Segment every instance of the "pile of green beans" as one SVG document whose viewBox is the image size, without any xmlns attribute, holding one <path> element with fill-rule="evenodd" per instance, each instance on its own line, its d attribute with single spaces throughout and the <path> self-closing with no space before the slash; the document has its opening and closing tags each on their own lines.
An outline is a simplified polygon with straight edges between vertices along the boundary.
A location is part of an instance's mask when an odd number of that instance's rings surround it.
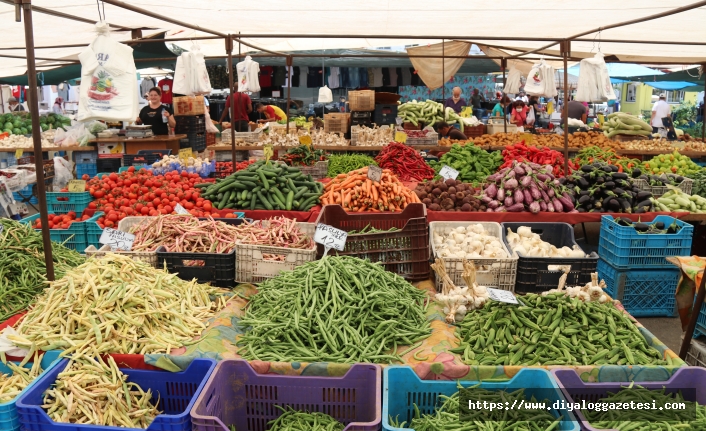
<svg viewBox="0 0 706 431">
<path fill-rule="evenodd" d="M 25 225 L 12 220 L 0 218 L 0 225 L 3 229 L 0 233 L 0 322 L 4 321 L 31 305 L 46 286 L 46 269 L 41 232 L 33 230 L 29 224 Z M 66 270 L 84 263 L 85 259 L 77 252 L 69 249 L 58 243 L 53 243 L 53 256 L 55 275 L 57 279 L 63 277 Z"/>
<path fill-rule="evenodd" d="M 328 177 L 333 178 L 340 174 L 345 174 L 351 171 L 372 165 L 378 166 L 374 159 L 375 158 L 360 154 L 332 154 L 329 156 L 328 173 Z"/>
<path fill-rule="evenodd" d="M 706 430 L 706 407 L 695 402 L 686 401 L 680 392 L 672 395 L 666 394 L 664 389 L 660 390 L 650 390 L 638 385 L 632 386 L 615 393 L 609 392 L 607 397 L 600 399 L 599 402 L 610 403 L 648 403 L 652 405 L 653 400 L 658 407 L 668 403 L 684 403 L 686 408 L 682 410 L 676 410 L 614 409 L 609 409 L 605 411 L 591 410 L 582 412 L 593 428 L 601 429 L 614 429 L 638 431 Z"/>
<path fill-rule="evenodd" d="M 425 314 L 429 302 L 425 303 L 427 294 L 411 285 L 401 277 L 384 269 L 380 264 L 347 256 L 327 256 L 320 260 L 306 263 L 292 271 L 285 271 L 259 285 L 258 293 L 252 296 L 240 324 L 247 332 L 238 340 L 239 354 L 249 360 L 292 362 L 380 363 L 401 362 L 401 356 L 419 346 L 431 333 L 430 324 Z M 399 354 L 395 353 L 400 346 L 412 346 Z"/>
<path fill-rule="evenodd" d="M 359 231 L 353 230 L 348 232 L 348 235 L 359 234 L 360 234 L 382 233 L 387 232 L 395 232 L 401 230 L 395 227 L 392 227 L 388 229 L 377 229 L 369 224 Z"/>
<path fill-rule="evenodd" d="M 460 420 L 459 414 L 460 391 L 449 397 L 443 395 L 439 396 L 445 401 L 433 414 L 421 414 L 415 404 L 415 415 L 408 427 L 417 431 L 485 431 L 502 430 L 525 431 L 546 431 L 557 430 L 561 419 L 555 417 L 545 409 L 497 409 L 492 411 L 486 410 L 469 410 L 463 421 Z M 467 388 L 468 399 L 475 402 L 482 401 L 499 404 L 507 402 L 511 405 L 526 399 L 524 395 L 524 388 L 512 392 L 500 391 L 490 391 L 477 387 Z M 399 423 L 395 417 L 389 419 L 391 425 L 398 428 L 405 428 L 406 422 Z M 527 402 L 536 403 L 537 399 L 533 397 Z M 550 405 L 551 403 L 545 400 L 545 404 Z"/>
<path fill-rule="evenodd" d="M 561 293 L 544 296 L 533 294 L 518 297 L 525 305 L 518 306 L 490 300 L 483 308 L 467 314 L 456 330 L 460 340 L 459 347 L 450 350 L 460 355 L 465 363 L 471 365 L 651 365 L 673 365 L 670 357 L 664 360 L 656 349 L 648 345 L 644 337 L 630 319 L 610 303 L 584 302 Z"/>
<path fill-rule="evenodd" d="M 268 431 L 343 431 L 344 425 L 332 417 L 326 414 L 318 412 L 312 413 L 297 411 L 289 408 L 279 417 L 272 421 L 268 422 Z M 280 405 L 276 407 L 281 409 Z"/>
</svg>

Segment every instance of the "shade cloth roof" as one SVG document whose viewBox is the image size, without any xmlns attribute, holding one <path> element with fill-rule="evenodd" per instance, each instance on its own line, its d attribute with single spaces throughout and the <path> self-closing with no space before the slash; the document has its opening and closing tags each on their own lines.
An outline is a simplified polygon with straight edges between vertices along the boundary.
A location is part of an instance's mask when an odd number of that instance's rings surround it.
<svg viewBox="0 0 706 431">
<path fill-rule="evenodd" d="M 664 75 L 664 73 L 660 71 L 651 68 L 636 64 L 628 63 L 606 63 L 610 77 L 618 77 L 633 76 L 637 77 L 644 76 L 651 76 Z M 568 69 L 570 74 L 578 75 L 580 71 L 580 65 L 576 65 Z"/>
<path fill-rule="evenodd" d="M 208 0 L 197 2 L 190 0 L 126 0 L 123 2 L 175 19 L 227 34 L 255 35 L 244 40 L 269 49 L 279 51 L 356 48 L 438 42 L 443 38 L 463 39 L 522 50 L 539 48 L 547 43 L 543 41 L 523 41 L 524 37 L 545 38 L 564 38 L 614 23 L 648 16 L 684 6 L 684 0 L 595 0 L 589 5 L 583 0 L 548 0 L 532 4 L 531 10 L 538 23 L 546 19 L 547 25 L 533 25 L 531 33 L 523 25 L 508 25 L 498 28 L 499 19 L 507 23 L 526 22 L 527 8 L 518 7 L 515 0 L 498 0 L 491 2 L 466 2 L 444 1 L 431 5 L 426 0 L 311 0 L 305 4 L 281 0 L 263 0 L 255 2 L 224 0 Z M 640 43 L 598 43 L 572 41 L 572 57 L 587 57 L 599 47 L 604 54 L 632 62 L 698 63 L 706 60 L 706 45 L 675 45 Z M 601 31 L 600 40 L 613 39 L 641 41 L 646 40 L 683 42 L 685 38 L 703 42 L 698 36 L 706 19 L 706 7 L 701 7 L 693 10 L 647 22 Z M 34 12 L 34 36 L 36 46 L 66 44 L 87 44 L 94 38 L 93 25 Z M 194 37 L 206 34 L 105 3 L 105 16 L 108 22 L 124 28 L 113 33 L 118 40 L 130 39 L 130 29 L 167 30 L 173 37 Z M 99 20 L 94 0 L 32 0 L 33 5 L 91 20 Z M 24 47 L 23 24 L 14 22 L 14 6 L 5 3 L 12 0 L 0 0 L 0 12 L 4 28 L 0 48 Z M 317 34 L 328 35 L 383 36 L 401 36 L 393 39 L 260 37 L 275 33 L 285 35 Z M 38 57 L 55 58 L 74 58 L 81 48 L 49 48 L 37 50 Z M 25 67 L 23 59 L 3 59 L 0 65 L 0 77 L 21 74 Z M 208 56 L 224 55 L 223 40 L 201 42 L 203 52 Z M 485 37 L 499 35 L 511 40 L 473 40 L 473 36 Z M 2 50 L 10 55 L 24 55 L 23 50 Z M 558 46 L 544 51 L 545 55 L 558 54 Z M 187 49 L 190 42 L 176 42 Z M 50 63 L 38 60 L 40 67 Z"/>
</svg>

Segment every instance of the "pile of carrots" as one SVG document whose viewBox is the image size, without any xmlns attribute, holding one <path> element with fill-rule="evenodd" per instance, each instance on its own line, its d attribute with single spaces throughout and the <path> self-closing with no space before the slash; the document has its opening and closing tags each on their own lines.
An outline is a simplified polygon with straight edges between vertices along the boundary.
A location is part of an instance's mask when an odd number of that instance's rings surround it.
<svg viewBox="0 0 706 431">
<path fill-rule="evenodd" d="M 419 203 L 420 201 L 416 194 L 403 185 L 395 175 L 388 169 L 384 169 L 379 182 L 368 179 L 368 166 L 344 174 L 340 174 L 326 184 L 321 200 L 322 205 L 333 204 L 339 204 L 348 212 L 388 212 L 402 211 L 409 203 Z"/>
</svg>

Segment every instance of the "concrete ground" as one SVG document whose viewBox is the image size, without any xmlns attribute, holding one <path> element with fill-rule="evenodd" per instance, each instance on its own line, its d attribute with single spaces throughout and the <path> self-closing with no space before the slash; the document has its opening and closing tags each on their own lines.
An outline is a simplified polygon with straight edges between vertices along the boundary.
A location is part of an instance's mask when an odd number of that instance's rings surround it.
<svg viewBox="0 0 706 431">
<path fill-rule="evenodd" d="M 676 315 L 673 317 L 656 317 L 652 318 L 646 317 L 638 317 L 637 320 L 649 330 L 653 335 L 678 354 L 680 349 L 682 332 L 680 319 Z M 593 251 L 597 251 L 600 231 L 600 223 L 585 223 L 586 239 L 581 225 L 575 225 L 575 237 L 578 243 L 588 252 Z"/>
</svg>

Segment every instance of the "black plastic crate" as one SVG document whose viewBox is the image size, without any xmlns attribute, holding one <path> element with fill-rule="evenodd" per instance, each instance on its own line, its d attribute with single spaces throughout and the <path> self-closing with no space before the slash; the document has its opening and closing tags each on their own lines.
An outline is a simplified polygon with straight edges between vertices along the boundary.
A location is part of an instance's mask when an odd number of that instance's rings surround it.
<svg viewBox="0 0 706 431">
<path fill-rule="evenodd" d="M 191 134 L 190 132 L 187 136 L 188 140 L 193 152 L 200 152 L 206 149 L 206 133 L 197 133 Z"/>
<path fill-rule="evenodd" d="M 170 149 L 146 149 L 144 150 L 138 150 L 137 155 L 157 155 L 161 158 L 165 155 L 171 155 L 172 150 Z"/>
<path fill-rule="evenodd" d="M 235 265 L 236 261 L 235 256 L 235 248 L 229 253 L 189 253 L 167 252 L 163 246 L 156 249 L 157 255 L 158 267 L 163 269 L 165 262 L 168 272 L 177 274 L 179 278 L 189 281 L 195 279 L 200 283 L 209 283 L 213 286 L 220 287 L 235 287 Z"/>
<path fill-rule="evenodd" d="M 98 158 L 96 163 L 98 172 L 109 172 L 113 173 L 113 172 L 117 173 L 122 165 L 122 158 Z"/>
<path fill-rule="evenodd" d="M 395 125 L 398 111 L 398 105 L 394 104 L 376 104 L 374 114 L 374 123 L 378 125 Z"/>
<path fill-rule="evenodd" d="M 363 119 L 365 120 L 372 121 L 372 117 L 373 111 L 353 111 L 355 112 L 351 112 L 351 119 Z"/>
<path fill-rule="evenodd" d="M 130 167 L 128 166 L 145 167 L 151 165 L 162 158 L 156 154 L 148 154 L 146 155 L 123 155 L 123 166 Z"/>
<path fill-rule="evenodd" d="M 186 134 L 205 133 L 206 129 L 205 124 L 205 116 L 201 115 L 197 116 L 181 116 L 175 117 L 176 124 L 175 129 L 175 133 L 180 134 Z"/>
<path fill-rule="evenodd" d="M 591 273 L 596 272 L 599 258 L 596 253 L 592 253 L 586 258 L 547 258 L 519 256 L 515 289 L 518 293 L 535 293 L 557 288 L 563 271 L 549 267 L 570 265 L 571 269 L 566 280 L 566 286 L 578 286 L 583 285 L 591 281 Z M 502 238 L 505 245 L 511 250 L 507 241 L 507 229 L 509 228 L 516 233 L 518 228 L 524 226 L 531 228 L 533 233 L 539 234 L 541 239 L 559 248 L 566 246 L 570 248 L 577 244 L 574 237 L 573 227 L 566 223 L 502 223 Z"/>
<path fill-rule="evenodd" d="M 364 126 L 370 128 L 372 128 L 372 122 L 369 118 L 367 119 L 351 119 L 351 125 Z"/>
</svg>

